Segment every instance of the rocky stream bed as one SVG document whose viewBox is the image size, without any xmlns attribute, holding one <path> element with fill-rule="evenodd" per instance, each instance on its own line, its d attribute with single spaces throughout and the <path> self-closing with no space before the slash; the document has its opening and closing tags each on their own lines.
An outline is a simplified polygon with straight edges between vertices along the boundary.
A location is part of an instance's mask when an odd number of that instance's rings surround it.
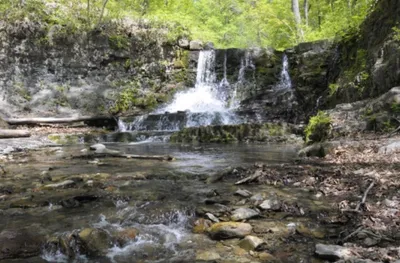
<svg viewBox="0 0 400 263">
<path fill-rule="evenodd" d="M 399 156 L 396 150 L 397 137 L 369 139 L 335 142 L 324 159 L 309 157 L 297 158 L 298 146 L 279 144 L 238 143 L 220 145 L 214 144 L 132 143 L 108 143 L 106 148 L 128 154 L 169 155 L 175 158 L 171 161 L 149 160 L 92 155 L 88 144 L 54 145 L 38 135 L 43 143 L 27 149 L 28 138 L 25 145 L 16 145 L 14 140 L 2 140 L 2 150 L 9 143 L 14 145 L 14 151 L 4 151 L 1 156 L 0 211 L 0 262 L 323 262 L 327 261 L 350 262 L 395 262 L 400 257 L 399 204 Z"/>
</svg>

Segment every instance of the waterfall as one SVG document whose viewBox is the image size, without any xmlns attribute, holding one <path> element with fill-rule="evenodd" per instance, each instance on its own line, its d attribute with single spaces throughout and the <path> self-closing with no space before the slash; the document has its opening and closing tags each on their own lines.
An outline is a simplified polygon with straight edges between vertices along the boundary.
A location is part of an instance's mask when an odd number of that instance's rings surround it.
<svg viewBox="0 0 400 263">
<path fill-rule="evenodd" d="M 289 65 L 288 58 L 286 54 L 284 54 L 282 62 L 282 70 L 280 76 L 280 81 L 275 87 L 276 90 L 289 90 L 292 88 L 292 84 L 291 79 L 289 73 Z"/>
</svg>

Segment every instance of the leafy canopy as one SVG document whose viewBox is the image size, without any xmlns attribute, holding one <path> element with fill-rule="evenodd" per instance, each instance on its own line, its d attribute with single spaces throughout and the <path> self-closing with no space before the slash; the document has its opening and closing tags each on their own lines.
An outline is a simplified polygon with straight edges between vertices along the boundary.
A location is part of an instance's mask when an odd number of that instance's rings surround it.
<svg viewBox="0 0 400 263">
<path fill-rule="evenodd" d="M 214 42 L 217 47 L 234 47 L 269 46 L 279 49 L 283 49 L 304 41 L 311 41 L 343 35 L 348 31 L 358 27 L 372 9 L 375 0 L 295 0 L 299 1 L 302 20 L 300 25 L 296 24 L 294 17 L 290 0 L 1 0 L 0 5 L 0 16 L 9 19 L 41 19 L 47 22 L 63 24 L 73 24 L 78 28 L 94 27 L 103 21 L 127 18 L 150 21 L 156 25 L 169 25 L 170 31 L 188 29 L 191 33 L 191 38 Z M 299 26 L 302 32 L 299 36 Z"/>
</svg>

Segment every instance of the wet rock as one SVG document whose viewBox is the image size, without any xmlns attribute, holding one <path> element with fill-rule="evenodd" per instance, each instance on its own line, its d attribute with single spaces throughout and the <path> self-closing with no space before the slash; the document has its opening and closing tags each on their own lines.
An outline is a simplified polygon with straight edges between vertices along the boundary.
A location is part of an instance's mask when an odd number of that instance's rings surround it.
<svg viewBox="0 0 400 263">
<path fill-rule="evenodd" d="M 25 229 L 19 229 L 17 230 L 3 230 L 0 234 L 0 260 L 6 259 L 17 258 L 24 258 L 36 256 L 41 253 L 41 247 L 44 241 L 43 235 L 34 234 Z"/>
<path fill-rule="evenodd" d="M 49 184 L 44 186 L 45 189 L 60 189 L 71 188 L 77 185 L 76 184 L 73 180 L 66 180 L 64 181 L 59 183 Z"/>
<path fill-rule="evenodd" d="M 9 146 L 8 146 L 4 149 L 3 149 L 2 153 L 7 155 L 12 153 L 12 152 L 16 151 L 13 147 Z"/>
<path fill-rule="evenodd" d="M 258 237 L 249 235 L 247 236 L 239 242 L 239 246 L 244 249 L 248 251 L 254 251 L 258 250 L 265 244 L 264 240 Z"/>
<path fill-rule="evenodd" d="M 296 226 L 296 232 L 300 234 L 301 235 L 308 237 L 322 239 L 325 237 L 325 233 L 321 230 L 317 229 L 312 229 L 307 227 L 303 224 L 300 224 Z"/>
<path fill-rule="evenodd" d="M 210 213 L 214 215 L 219 217 L 222 216 L 227 213 L 231 210 L 230 208 L 224 205 L 220 204 L 214 204 L 212 205 L 200 206 L 196 208 L 196 214 L 200 216 L 205 216 L 206 213 Z"/>
<path fill-rule="evenodd" d="M 316 247 L 315 254 L 319 257 L 323 259 L 330 260 L 334 261 L 340 259 L 346 259 L 350 257 L 351 255 L 351 251 L 347 248 L 341 246 L 335 245 L 316 244 Z"/>
<path fill-rule="evenodd" d="M 33 208 L 47 206 L 49 205 L 49 203 L 44 201 L 35 201 L 30 198 L 25 198 L 13 202 L 10 204 L 10 208 L 22 208 L 24 209 Z"/>
<path fill-rule="evenodd" d="M 212 221 L 206 219 L 200 218 L 194 222 L 193 233 L 199 234 L 207 232 L 208 228 L 212 225 Z"/>
<path fill-rule="evenodd" d="M 215 260 L 219 260 L 221 257 L 218 253 L 211 251 L 198 251 L 196 255 L 196 263 L 197 261 L 206 262 L 214 262 Z"/>
<path fill-rule="evenodd" d="M 106 151 L 106 146 L 102 144 L 95 144 L 90 146 L 90 150 L 94 150 L 97 153 L 104 153 L 102 152 Z"/>
<path fill-rule="evenodd" d="M 212 214 L 210 213 L 206 213 L 206 215 L 208 218 L 209 219 L 214 222 L 217 223 L 219 222 L 219 219 Z"/>
<path fill-rule="evenodd" d="M 135 228 L 127 228 L 117 233 L 116 236 L 117 241 L 120 246 L 124 246 L 127 243 L 135 239 L 139 233 L 139 231 Z"/>
<path fill-rule="evenodd" d="M 62 207 L 67 208 L 75 208 L 80 206 L 81 205 L 79 201 L 78 201 L 73 198 L 69 198 L 71 199 L 66 199 L 61 201 L 60 203 Z"/>
<path fill-rule="evenodd" d="M 208 230 L 208 233 L 212 239 L 219 239 L 240 238 L 245 237 L 245 236 L 250 234 L 252 230 L 252 226 L 251 225 L 247 223 L 231 222 L 219 222 L 221 223 L 216 223 L 211 226 Z"/>
<path fill-rule="evenodd" d="M 52 181 L 52 178 L 49 172 L 50 171 L 42 171 L 40 175 L 41 181 L 42 183 L 48 181 Z"/>
<path fill-rule="evenodd" d="M 250 197 L 250 200 L 256 202 L 263 201 L 266 197 L 267 196 L 263 193 L 257 193 Z"/>
<path fill-rule="evenodd" d="M 232 212 L 231 219 L 233 221 L 238 221 L 248 219 L 255 217 L 259 215 L 259 212 L 253 209 L 249 208 L 238 208 Z"/>
<path fill-rule="evenodd" d="M 266 262 L 264 263 L 271 262 L 277 262 L 277 259 L 272 255 L 266 252 L 262 252 L 261 254 L 260 252 L 258 256 L 262 263 Z"/>
<path fill-rule="evenodd" d="M 247 198 L 251 196 L 252 194 L 251 192 L 247 190 L 240 189 L 236 191 L 235 194 L 236 195 Z"/>
<path fill-rule="evenodd" d="M 270 211 L 279 211 L 281 208 L 281 203 L 278 199 L 277 197 L 272 197 L 269 199 L 264 200 L 261 204 L 258 205 L 258 206 L 260 209 Z"/>
<path fill-rule="evenodd" d="M 213 174 L 207 178 L 206 183 L 211 184 L 221 180 L 225 177 L 228 176 L 233 173 L 233 169 L 230 167 L 227 168 L 221 171 L 219 171 Z"/>
<path fill-rule="evenodd" d="M 86 228 L 82 230 L 81 230 L 78 235 L 79 240 L 81 241 L 83 246 L 83 250 L 86 254 L 91 255 L 98 255 L 105 254 L 112 243 L 110 237 L 106 231 L 102 229 L 96 228 Z"/>
<path fill-rule="evenodd" d="M 191 40 L 189 46 L 190 50 L 202 50 L 203 48 L 203 43 L 199 40 Z"/>
</svg>

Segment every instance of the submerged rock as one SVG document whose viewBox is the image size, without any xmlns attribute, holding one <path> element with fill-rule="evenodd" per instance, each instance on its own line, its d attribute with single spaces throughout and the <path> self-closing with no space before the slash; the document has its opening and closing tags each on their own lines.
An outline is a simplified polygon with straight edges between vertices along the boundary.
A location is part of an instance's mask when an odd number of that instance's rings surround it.
<svg viewBox="0 0 400 263">
<path fill-rule="evenodd" d="M 78 237 L 82 244 L 82 248 L 85 253 L 85 254 L 92 255 L 96 255 L 105 254 L 110 246 L 111 246 L 111 239 L 107 232 L 105 230 L 97 228 L 85 228 L 79 232 Z"/>
<path fill-rule="evenodd" d="M 31 257 L 39 255 L 41 251 L 41 247 L 45 239 L 40 235 L 36 234 L 34 235 L 25 229 L 19 229 L 17 230 L 3 230 L 0 234 L 0 260 L 6 259 L 17 258 L 24 258 Z"/>
<path fill-rule="evenodd" d="M 253 209 L 249 208 L 238 208 L 232 212 L 231 219 L 233 221 L 238 221 L 248 219 L 255 217 L 259 215 L 259 212 Z"/>
<path fill-rule="evenodd" d="M 208 230 L 208 233 L 212 239 L 219 239 L 240 238 L 245 237 L 245 236 L 250 234 L 252 230 L 252 226 L 251 225 L 247 223 L 231 222 L 219 222 L 221 223 L 216 223 L 211 226 Z"/>
<path fill-rule="evenodd" d="M 196 255 L 196 263 L 197 261 L 214 262 L 216 260 L 220 259 L 221 257 L 218 253 L 211 251 L 198 251 Z"/>
<path fill-rule="evenodd" d="M 318 257 L 328 260 L 330 260 L 334 261 L 340 259 L 346 259 L 350 257 L 351 255 L 351 251 L 347 248 L 341 246 L 335 245 L 316 244 L 316 248 L 315 253 Z"/>
<path fill-rule="evenodd" d="M 248 251 L 255 251 L 259 249 L 264 244 L 265 244 L 264 240 L 258 237 L 249 235 L 239 242 L 239 246 L 244 249 Z"/>
<path fill-rule="evenodd" d="M 77 184 L 72 180 L 66 180 L 64 181 L 59 183 L 49 184 L 44 186 L 45 189 L 62 189 L 74 187 Z"/>
</svg>

